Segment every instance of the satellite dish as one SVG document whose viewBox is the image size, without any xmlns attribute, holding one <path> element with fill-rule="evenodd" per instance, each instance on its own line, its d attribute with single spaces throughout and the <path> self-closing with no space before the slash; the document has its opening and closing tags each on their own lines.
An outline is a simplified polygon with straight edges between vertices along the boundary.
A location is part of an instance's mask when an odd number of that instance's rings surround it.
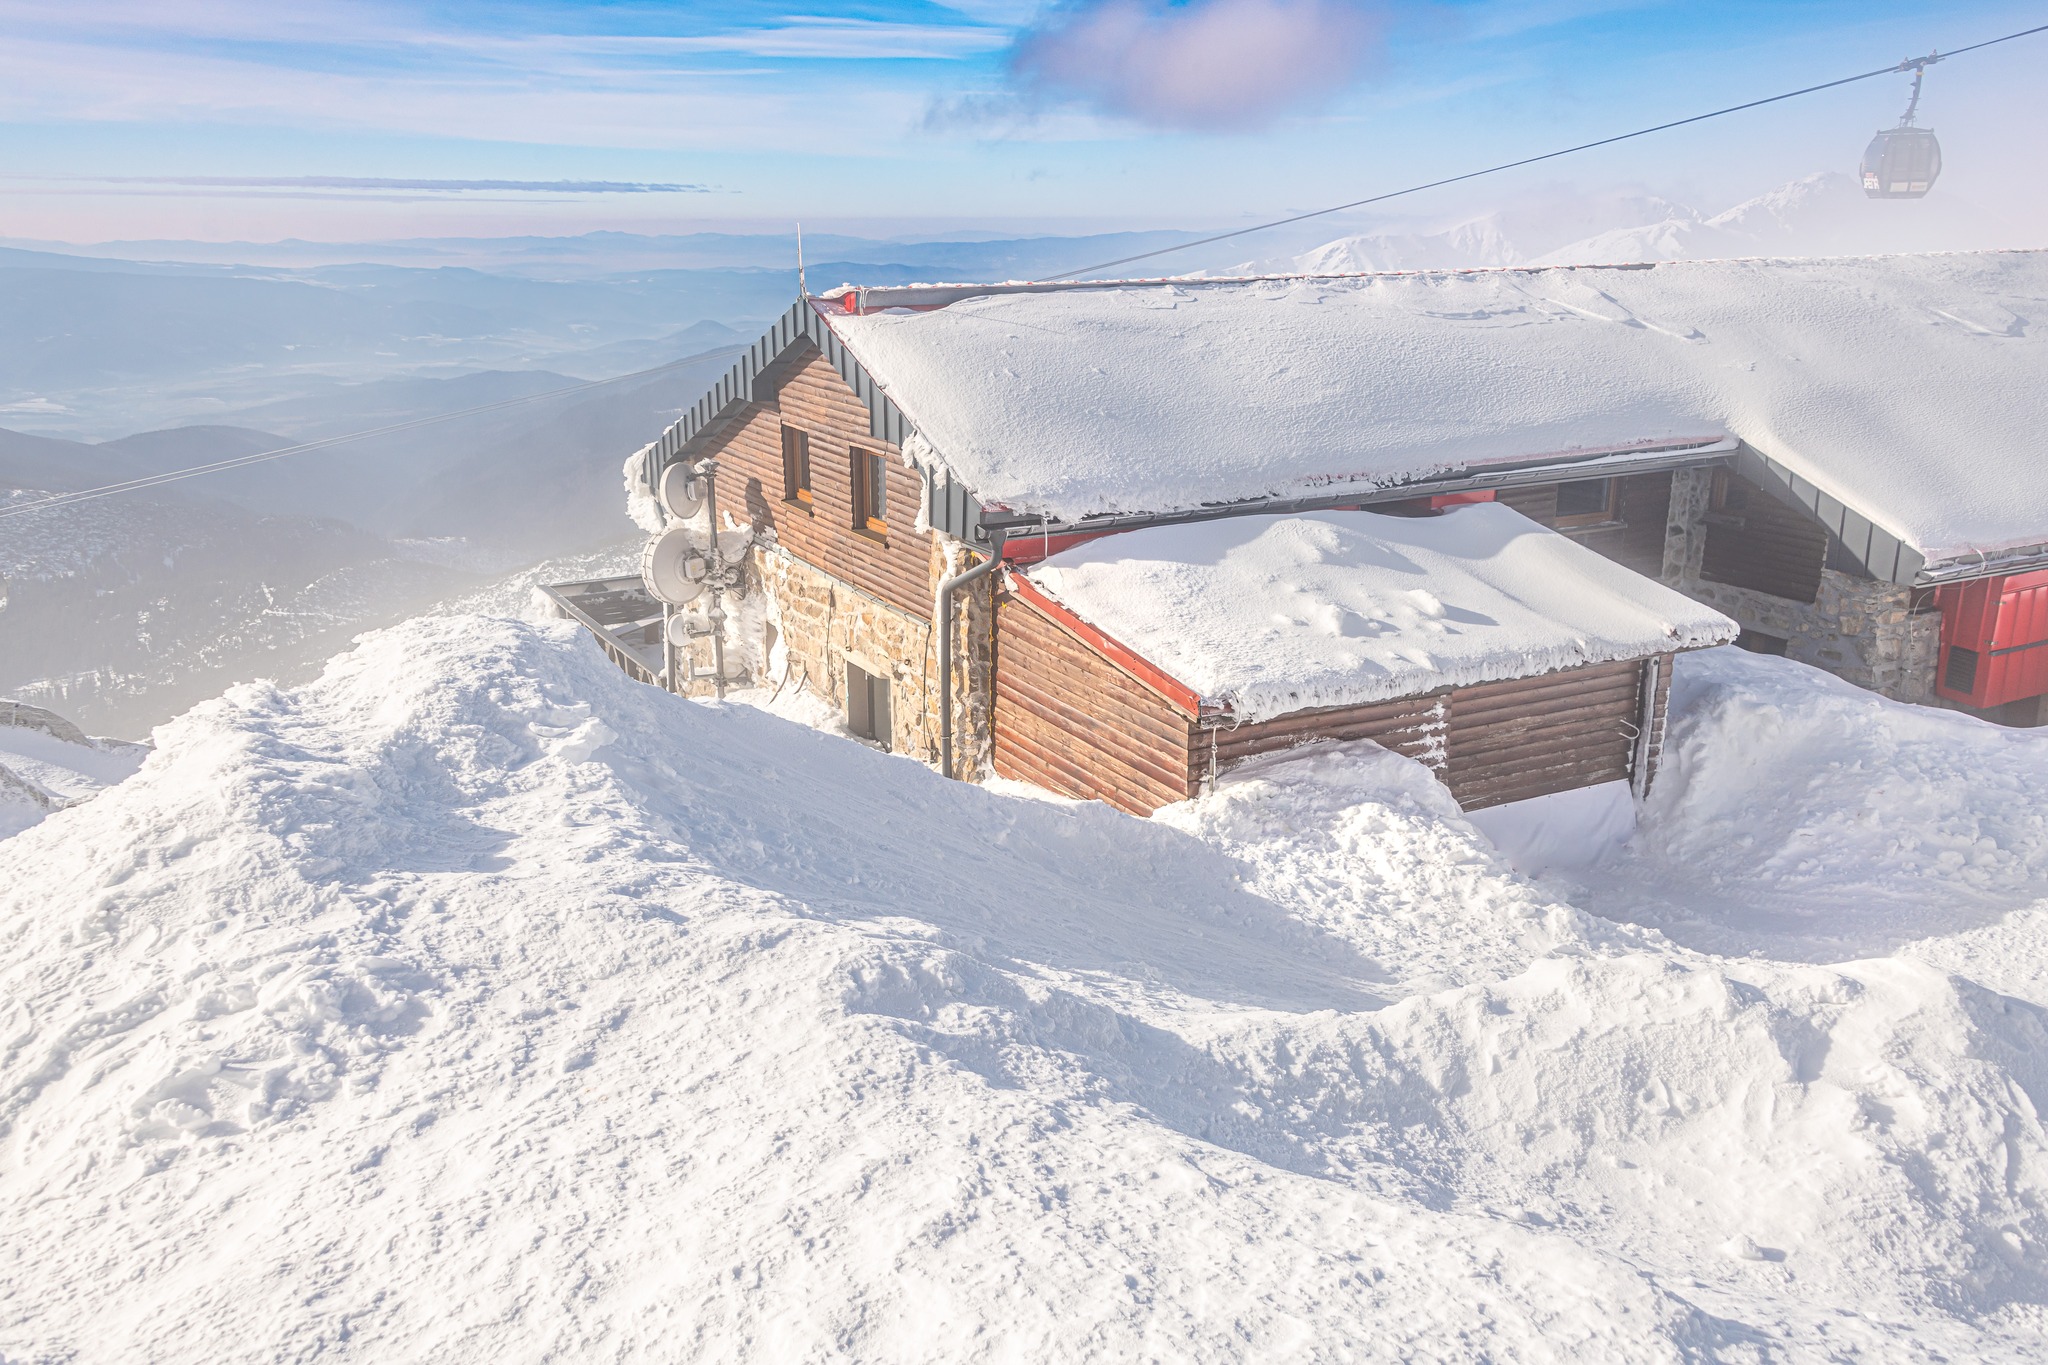
<svg viewBox="0 0 2048 1365">
<path fill-rule="evenodd" d="M 666 627 L 669 643 L 678 647 L 688 647 L 696 639 L 710 633 L 711 628 L 709 618 L 701 612 L 672 615 Z"/>
<path fill-rule="evenodd" d="M 712 565 L 686 527 L 674 526 L 648 541 L 643 551 L 641 568 L 643 580 L 649 592 L 660 601 L 675 606 L 688 605 L 702 593 L 705 580 L 711 572 Z"/>
<path fill-rule="evenodd" d="M 704 480 L 697 474 L 693 466 L 679 462 L 668 466 L 661 476 L 659 494 L 661 503 L 673 518 L 682 521 L 692 520 L 702 508 L 705 498 Z"/>
</svg>

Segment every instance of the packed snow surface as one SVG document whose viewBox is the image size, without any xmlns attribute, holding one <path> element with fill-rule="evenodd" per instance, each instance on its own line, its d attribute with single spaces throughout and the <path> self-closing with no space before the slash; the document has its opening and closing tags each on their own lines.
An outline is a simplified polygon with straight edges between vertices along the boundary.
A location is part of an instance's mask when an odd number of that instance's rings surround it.
<svg viewBox="0 0 2048 1365">
<path fill-rule="evenodd" d="M 1239 720 L 1258 721 L 1305 708 L 1352 705 L 1727 642 L 1739 629 L 1727 616 L 1624 568 L 1502 505 L 1482 502 L 1421 519 L 1357 512 L 1241 518 L 1139 530 L 1085 542 L 1023 572 L 1059 602 L 1205 698 L 1227 702 Z"/>
<path fill-rule="evenodd" d="M 44 819 L 48 814 L 89 799 L 137 771 L 147 753 L 146 746 L 87 736 L 61 717 L 42 709 L 0 698 L 0 838 L 4 838 Z"/>
<path fill-rule="evenodd" d="M 1101 512 L 1161 511 L 1262 495 L 1298 494 L 1348 481 L 1382 487 L 1474 463 L 1672 438 L 1732 434 L 1789 467 L 1935 561 L 2048 539 L 2048 326 L 2048 252 L 2016 252 L 1814 260 L 1746 260 L 1203 284 L 1199 282 L 981 297 L 927 312 L 827 313 L 827 320 L 959 479 L 985 500 L 1065 519 Z"/>
<path fill-rule="evenodd" d="M 1694 917 L 1754 915 L 1758 891 L 1829 890 L 1828 933 L 1853 933 L 1866 894 L 1913 870 L 1879 915 L 1894 936 L 1916 896 L 1930 927 L 1870 958 L 1722 958 L 1570 905 L 1571 887 L 1514 877 L 1423 768 L 1366 745 L 1321 747 L 1243 769 L 1214 794 L 1142 822 L 1101 807 L 993 793 L 745 707 L 693 704 L 629 682 L 574 627 L 443 616 L 374 635 L 307 687 L 243 686 L 167 725 L 138 775 L 0 844 L 0 1351 L 12 1362 L 513 1361 L 2039 1360 L 2048 1349 L 2048 906 L 2048 739 L 1873 699 L 1845 726 L 1841 691 L 1788 663 L 1687 655 L 1675 753 L 1637 855 L 1695 889 Z M 1826 754 L 1783 741 L 1808 721 L 1841 727 Z M 1885 859 L 1832 858 L 1830 830 Z"/>
</svg>

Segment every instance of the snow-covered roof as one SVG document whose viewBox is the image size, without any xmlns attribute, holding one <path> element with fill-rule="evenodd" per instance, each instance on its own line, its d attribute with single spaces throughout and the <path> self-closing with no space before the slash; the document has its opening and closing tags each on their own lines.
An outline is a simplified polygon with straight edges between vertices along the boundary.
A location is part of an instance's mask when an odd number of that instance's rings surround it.
<svg viewBox="0 0 2048 1365">
<path fill-rule="evenodd" d="M 1479 462 L 1722 433 L 1738 437 L 1936 561 L 2048 539 L 2048 252 L 2015 252 L 1816 260 L 1756 260 L 1150 285 L 982 295 L 926 311 L 892 309 L 858 314 L 821 304 L 828 327 L 913 425 L 929 458 L 986 501 L 1067 520 L 1102 512 L 1165 512 L 1220 501 L 1327 491 L 1333 479 L 1389 485 Z"/>
<path fill-rule="evenodd" d="M 1530 676 L 1568 667 L 1724 643 L 1738 632 L 1733 620 L 1601 556 L 1497 503 L 1480 503 L 1422 519 L 1358 512 L 1242 517 L 1137 530 L 1089 541 L 1021 572 L 1034 587 L 1205 698 L 1227 702 L 1237 717 L 1252 722 L 1311 707 L 1364 704 L 1453 686 Z"/>
</svg>

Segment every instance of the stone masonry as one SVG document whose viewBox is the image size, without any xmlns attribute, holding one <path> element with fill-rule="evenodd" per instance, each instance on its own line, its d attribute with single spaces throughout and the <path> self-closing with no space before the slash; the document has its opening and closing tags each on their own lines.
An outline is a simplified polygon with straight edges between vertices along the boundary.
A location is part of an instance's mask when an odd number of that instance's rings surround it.
<svg viewBox="0 0 2048 1365">
<path fill-rule="evenodd" d="M 889 748 L 936 767 L 940 757 L 936 624 L 878 599 L 771 544 L 758 544 L 751 553 L 750 586 L 758 584 L 762 610 L 746 613 L 760 637 L 746 643 L 751 656 L 760 659 L 757 686 L 803 686 L 841 712 L 846 708 L 847 663 L 890 681 L 892 720 Z M 954 749 L 957 775 L 977 778 L 987 760 L 993 585 L 985 579 L 955 599 Z M 959 548 L 935 540 L 930 581 L 933 586 L 958 563 Z"/>
<path fill-rule="evenodd" d="M 1700 577 L 1713 479 L 1710 469 L 1690 469 L 1674 474 L 1662 577 L 1667 584 L 1726 613 L 1747 630 L 1788 640 L 1785 656 L 1817 667 L 1890 698 L 1910 702 L 1932 702 L 1939 646 L 1939 616 L 1931 611 L 1914 611 L 1911 588 L 1824 570 L 1816 601 L 1810 605 L 1738 587 L 1705 581 Z"/>
</svg>

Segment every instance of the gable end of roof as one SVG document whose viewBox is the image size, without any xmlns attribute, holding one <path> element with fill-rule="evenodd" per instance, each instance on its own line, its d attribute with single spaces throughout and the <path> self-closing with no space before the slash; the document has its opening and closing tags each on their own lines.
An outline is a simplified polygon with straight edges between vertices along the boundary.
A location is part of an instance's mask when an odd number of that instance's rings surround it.
<svg viewBox="0 0 2048 1365">
<path fill-rule="evenodd" d="M 868 411 L 870 438 L 903 448 L 915 430 L 903 412 L 846 347 L 810 299 L 800 299 L 738 358 L 733 368 L 647 447 L 647 486 L 656 488 L 665 467 L 692 454 L 700 445 L 716 436 L 747 403 L 754 401 L 757 381 L 770 367 L 804 342 L 812 343 L 840 375 Z M 955 482 L 949 472 L 912 459 L 924 479 L 926 522 L 936 529 L 972 542 L 986 540 L 980 503 L 966 487 Z"/>
</svg>

